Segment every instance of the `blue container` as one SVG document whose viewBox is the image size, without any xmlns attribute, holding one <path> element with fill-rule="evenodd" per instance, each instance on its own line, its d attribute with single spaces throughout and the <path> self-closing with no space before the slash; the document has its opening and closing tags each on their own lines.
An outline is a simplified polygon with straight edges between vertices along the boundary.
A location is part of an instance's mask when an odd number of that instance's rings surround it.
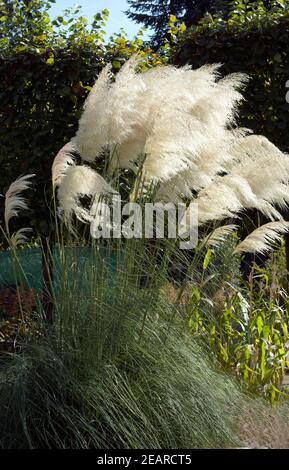
<svg viewBox="0 0 289 470">
<path fill-rule="evenodd" d="M 0 288 L 4 288 L 11 285 L 15 286 L 16 284 L 39 290 L 43 290 L 43 279 L 42 250 L 39 248 L 28 248 L 30 249 L 17 250 L 17 258 L 15 259 L 10 251 L 0 252 Z M 83 279 L 84 274 L 93 269 L 103 268 L 105 266 L 110 274 L 116 272 L 117 259 L 116 255 L 112 254 L 110 250 L 102 249 L 97 252 L 91 247 L 66 247 L 64 251 L 65 272 L 68 274 L 68 278 L 75 281 L 79 276 L 79 280 Z M 61 282 L 63 272 L 61 256 L 58 249 L 56 247 L 53 251 L 53 281 L 54 287 L 57 291 Z"/>
</svg>

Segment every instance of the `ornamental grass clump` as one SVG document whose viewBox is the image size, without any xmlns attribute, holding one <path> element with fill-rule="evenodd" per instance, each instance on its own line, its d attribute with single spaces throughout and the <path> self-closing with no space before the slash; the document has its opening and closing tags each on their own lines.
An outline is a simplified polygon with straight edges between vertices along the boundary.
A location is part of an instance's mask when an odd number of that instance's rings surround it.
<svg viewBox="0 0 289 470">
<path fill-rule="evenodd" d="M 267 421 L 269 412 L 262 400 L 257 400 L 243 393 L 232 376 L 222 373 L 203 344 L 188 336 L 181 312 L 161 294 L 157 286 L 163 283 L 164 266 L 154 269 L 155 260 L 150 253 L 127 244 L 125 250 L 117 254 L 114 264 L 108 265 L 108 256 L 101 257 L 98 250 L 93 250 L 85 267 L 78 268 L 78 254 L 73 259 L 63 256 L 59 279 L 61 283 L 57 296 L 55 324 L 42 326 L 40 335 L 27 341 L 18 354 L 1 356 L 0 369 L 0 447 L 5 448 L 165 448 L 221 448 L 247 445 L 251 430 L 245 432 L 248 410 L 254 413 L 256 424 L 258 420 L 272 433 Z M 278 412 L 271 411 L 271 417 L 285 429 L 286 408 L 280 407 Z M 151 276 L 150 288 L 140 288 L 144 262 L 147 275 Z M 256 433 L 254 445 L 266 445 L 267 441 Z"/>
<path fill-rule="evenodd" d="M 186 283 L 202 260 L 202 248 L 221 244 L 237 227 L 223 219 L 239 217 L 244 209 L 258 209 L 275 224 L 254 235 L 262 249 L 288 228 L 278 211 L 288 203 L 289 158 L 263 137 L 249 135 L 249 131 L 236 128 L 236 107 L 242 99 L 240 89 L 248 78 L 238 73 L 221 79 L 218 64 L 195 70 L 189 68 L 157 67 L 141 74 L 137 72 L 138 58 L 132 58 L 114 78 L 108 65 L 99 76 L 88 97 L 76 136 L 56 157 L 53 167 L 53 187 L 59 203 L 59 214 L 73 235 L 78 235 L 72 217 L 89 224 L 95 223 L 96 207 L 102 198 L 125 192 L 128 200 L 137 201 L 145 195 L 152 201 L 197 202 L 199 209 L 199 226 L 206 229 L 192 259 L 174 248 L 177 240 L 88 240 L 89 256 L 84 260 L 73 237 L 74 256 L 68 257 L 61 226 L 55 226 L 59 263 L 54 263 L 50 294 L 54 309 L 54 323 L 41 323 L 42 313 L 39 305 L 39 334 L 22 345 L 20 353 L 1 357 L 0 370 L 0 447 L 7 448 L 218 448 L 246 445 L 247 441 L 243 434 L 244 422 L 249 411 L 268 429 L 268 409 L 264 402 L 244 393 L 231 375 L 223 373 L 203 342 L 186 333 L 188 318 L 180 300 Z M 185 279 L 173 303 L 161 293 L 172 265 L 178 264 Z M 271 415 L 286 431 L 287 405 Z M 76 152 L 85 161 L 86 165 L 77 165 Z M 257 445 L 264 445 L 265 439 L 256 437 Z M 102 174 L 96 172 L 92 164 L 103 168 Z M 267 184 L 270 173 L 271 187 Z"/>
<path fill-rule="evenodd" d="M 125 169 L 141 175 L 144 188 L 155 186 L 155 200 L 168 202 L 193 201 L 198 205 L 199 227 L 213 223 L 220 227 L 225 219 L 240 217 L 245 210 L 255 209 L 265 215 L 269 222 L 282 221 L 282 232 L 287 231 L 281 212 L 288 205 L 289 158 L 263 136 L 251 135 L 250 130 L 237 128 L 238 105 L 243 99 L 241 90 L 249 78 L 243 74 L 233 74 L 221 79 L 220 64 L 209 65 L 193 70 L 189 67 L 158 66 L 143 73 L 137 71 L 141 59 L 134 57 L 125 64 L 115 78 L 109 65 L 100 73 L 87 99 L 77 133 L 70 143 L 85 162 L 98 162 L 107 161 L 104 179 L 115 189 L 116 174 Z M 64 175 L 60 165 L 58 169 L 62 178 L 53 177 L 59 187 L 59 198 L 60 212 L 68 223 L 73 212 L 83 221 L 83 209 L 79 201 L 79 196 L 85 194 L 81 174 L 78 182 L 76 176 L 80 168 L 70 169 Z M 108 190 L 103 183 L 87 187 L 88 195 L 97 198 Z M 61 191 L 61 185 L 70 188 L 70 204 L 67 208 L 66 191 Z M 131 200 L 137 199 L 137 189 L 140 185 L 137 177 L 137 187 L 131 187 Z M 91 222 L 92 215 L 86 207 L 85 220 Z M 267 228 L 269 239 L 271 232 L 270 226 L 263 225 L 265 237 Z M 184 223 L 190 224 L 189 213 L 184 216 Z M 62 162 L 66 165 L 65 154 Z"/>
</svg>

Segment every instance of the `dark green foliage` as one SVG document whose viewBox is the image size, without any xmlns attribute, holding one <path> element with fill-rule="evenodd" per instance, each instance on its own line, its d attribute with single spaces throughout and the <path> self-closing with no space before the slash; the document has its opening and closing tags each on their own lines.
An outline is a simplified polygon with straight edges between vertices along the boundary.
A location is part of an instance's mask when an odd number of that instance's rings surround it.
<svg viewBox="0 0 289 470">
<path fill-rule="evenodd" d="M 160 294 L 159 287 L 165 281 L 163 267 L 155 271 L 152 253 L 145 250 L 141 240 L 113 253 L 116 260 L 113 276 L 105 261 L 92 257 L 84 270 L 79 271 L 77 252 L 74 260 L 62 258 L 61 289 L 56 295 L 56 322 L 50 326 L 38 324 L 42 335 L 27 343 L 18 354 L 2 355 L 0 365 L 0 448 L 196 448 L 241 446 L 240 431 L 249 408 L 263 424 L 261 413 L 266 412 L 265 404 L 244 394 L 232 377 L 221 372 L 207 350 L 185 333 L 185 322 L 172 304 Z M 146 289 L 140 288 L 139 269 L 146 262 L 153 281 Z"/>
<path fill-rule="evenodd" d="M 0 0 L 0 147 L 0 162 L 1 166 L 0 193 L 4 194 L 11 182 L 18 176 L 25 173 L 35 173 L 34 186 L 37 191 L 31 191 L 27 198 L 33 198 L 29 205 L 33 210 L 27 225 L 32 226 L 36 232 L 47 236 L 51 229 L 49 208 L 51 197 L 51 168 L 53 159 L 62 146 L 69 141 L 76 132 L 84 101 L 100 70 L 109 62 L 113 62 L 115 71 L 119 69 L 124 61 L 134 53 L 141 51 L 142 45 L 140 38 L 130 41 L 118 34 L 111 43 L 104 45 L 104 27 L 108 14 L 107 9 L 95 15 L 92 27 L 87 26 L 87 20 L 79 14 L 79 7 L 74 11 L 69 11 L 52 22 L 46 12 L 46 2 L 39 0 L 30 1 L 25 7 L 21 0 L 15 0 L 11 3 Z M 3 203 L 0 203 L 0 217 L 3 221 Z M 151 60 L 154 55 L 147 47 L 146 52 Z"/>
<path fill-rule="evenodd" d="M 278 9 L 270 13 L 262 11 L 258 15 L 246 18 L 242 15 L 238 16 L 237 11 L 233 12 L 231 18 L 226 21 L 221 21 L 217 18 L 205 21 L 197 28 L 187 32 L 176 46 L 173 60 L 177 65 L 192 64 L 194 68 L 209 63 L 223 63 L 222 73 L 243 72 L 249 74 L 250 80 L 245 90 L 246 101 L 241 108 L 239 124 L 242 126 L 253 129 L 255 133 L 264 135 L 283 150 L 288 150 L 289 144 L 289 135 L 286 131 L 289 127 L 289 105 L 286 101 L 286 83 L 288 79 L 289 61 L 289 14 L 286 9 L 282 14 Z"/>
<path fill-rule="evenodd" d="M 150 254 L 144 252 L 142 241 L 138 245 L 138 256 L 131 258 L 136 248 L 134 241 L 132 246 L 114 254 L 117 261 L 113 277 L 105 262 L 93 257 L 80 275 L 77 256 L 72 260 L 64 257 L 61 274 L 61 291 L 56 294 L 56 323 L 52 326 L 42 328 L 42 337 L 23 347 L 21 353 L 6 357 L 2 355 L 0 366 L 0 448 L 184 448 L 234 445 L 239 439 L 234 435 L 234 418 L 222 412 L 230 403 L 229 397 L 238 399 L 239 390 L 233 382 L 206 362 L 201 349 L 186 336 L 183 322 L 179 325 L 172 305 L 161 297 L 157 288 L 139 289 L 138 265 L 143 263 Z M 163 273 L 160 268 L 155 275 L 155 281 L 162 282 Z M 149 272 L 153 273 L 153 262 L 148 258 Z M 209 382 L 215 386 L 208 387 Z"/>
<path fill-rule="evenodd" d="M 256 8 L 263 8 L 270 11 L 278 3 L 274 0 L 234 0 L 230 1 L 226 0 L 155 0 L 151 1 L 143 0 L 127 0 L 130 7 L 126 12 L 129 18 L 137 22 L 142 24 L 146 27 L 152 29 L 154 33 L 152 39 L 153 43 L 157 46 L 161 45 L 164 40 L 169 38 L 168 33 L 168 26 L 170 15 L 175 16 L 179 22 L 183 22 L 188 27 L 195 25 L 208 13 L 212 15 L 217 14 L 227 18 L 234 12 L 241 8 L 244 15 L 250 12 Z M 280 1 L 280 7 L 283 7 Z"/>
<path fill-rule="evenodd" d="M 0 120 L 1 124 L 0 131 L 1 193 L 15 179 L 15 175 L 26 173 L 35 173 L 38 192 L 35 196 L 37 203 L 35 218 L 42 219 L 44 223 L 47 218 L 46 209 L 45 190 L 49 188 L 52 161 L 58 151 L 75 133 L 83 102 L 88 92 L 87 86 L 92 84 L 94 78 L 104 65 L 104 61 L 101 51 L 87 51 L 83 48 L 76 48 L 72 50 L 61 48 L 39 54 L 25 52 L 17 54 L 13 57 L 0 58 L 0 91 L 1 109 Z M 36 226 L 42 232 L 46 232 L 46 226 Z"/>
<path fill-rule="evenodd" d="M 47 12 L 50 2 L 39 0 L 26 1 L 16 0 L 9 2 L 0 0 L 0 43 L 1 47 L 0 64 L 0 153 L 1 173 L 0 192 L 3 194 L 13 180 L 18 176 L 25 173 L 36 173 L 34 181 L 36 192 L 31 192 L 30 196 L 34 202 L 29 205 L 35 207 L 29 222 L 37 232 L 47 235 L 49 231 L 49 214 L 48 209 L 50 197 L 50 179 L 52 160 L 58 151 L 75 133 L 83 102 L 95 77 L 104 64 L 103 50 L 101 44 L 101 36 L 84 27 L 80 29 L 80 22 L 73 12 L 67 12 L 68 17 L 58 21 L 58 29 L 54 29 Z M 61 27 L 66 18 L 71 26 L 64 33 Z M 0 218 L 3 214 L 3 207 L 1 203 Z M 99 26 L 103 19 L 100 14 Z"/>
<path fill-rule="evenodd" d="M 265 9 L 266 11 L 270 11 L 274 8 L 282 8 L 285 1 L 281 1 L 279 2 L 275 0 L 230 0 L 226 2 L 222 2 L 222 5 L 220 5 L 220 12 L 226 19 L 235 11 L 241 8 L 243 13 L 247 14 L 253 11 L 257 8 Z"/>
<path fill-rule="evenodd" d="M 215 11 L 223 5 L 225 1 L 217 0 L 172 0 L 168 1 L 158 0 L 149 1 L 145 0 L 127 0 L 130 7 L 126 12 L 129 18 L 149 28 L 153 29 L 154 33 L 153 38 L 154 45 L 160 45 L 167 35 L 168 26 L 170 15 L 174 15 L 181 21 L 185 23 L 188 27 L 198 23 L 199 20 L 208 12 Z"/>
</svg>

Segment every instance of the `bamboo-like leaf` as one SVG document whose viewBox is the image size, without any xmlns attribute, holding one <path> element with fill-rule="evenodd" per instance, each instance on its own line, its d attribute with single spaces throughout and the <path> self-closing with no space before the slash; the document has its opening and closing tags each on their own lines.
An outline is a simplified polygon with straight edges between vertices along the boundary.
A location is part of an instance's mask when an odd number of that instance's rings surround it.
<svg viewBox="0 0 289 470">
<path fill-rule="evenodd" d="M 208 267 L 213 253 L 211 249 L 209 248 L 206 253 L 203 263 L 203 268 L 205 271 Z"/>
</svg>

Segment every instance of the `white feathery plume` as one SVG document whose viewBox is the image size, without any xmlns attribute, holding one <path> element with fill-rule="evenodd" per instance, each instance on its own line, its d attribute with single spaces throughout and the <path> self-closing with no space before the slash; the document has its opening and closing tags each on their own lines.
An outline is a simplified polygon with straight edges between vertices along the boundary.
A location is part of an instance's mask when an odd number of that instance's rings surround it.
<svg viewBox="0 0 289 470">
<path fill-rule="evenodd" d="M 218 177 L 206 188 L 201 191 L 195 201 L 198 205 L 199 223 L 201 225 L 209 221 L 220 220 L 229 217 L 236 217 L 238 213 L 246 209 L 258 209 L 271 219 L 280 219 L 281 217 L 280 213 L 269 203 L 265 200 L 259 199 L 257 197 L 253 192 L 247 180 L 241 177 L 228 175 L 230 176 Z"/>
<path fill-rule="evenodd" d="M 133 169 L 140 155 L 144 153 L 144 147 L 149 131 L 149 119 L 150 107 L 149 92 L 144 80 L 144 74 L 136 74 L 135 69 L 141 59 L 136 56 L 130 59 L 122 68 L 118 74 L 114 83 L 111 88 L 109 96 L 109 105 L 110 111 L 108 128 L 109 132 L 107 146 L 112 157 L 110 161 L 109 171 L 111 172 L 116 168 L 131 168 Z"/>
<path fill-rule="evenodd" d="M 71 141 L 61 148 L 61 150 L 57 154 L 54 160 L 52 167 L 52 179 L 53 187 L 59 186 L 67 171 L 71 166 L 75 166 L 75 161 L 74 154 L 77 150 Z"/>
<path fill-rule="evenodd" d="M 214 135 L 218 134 L 219 130 L 224 129 L 235 122 L 238 104 L 242 101 L 243 97 L 237 89 L 243 87 L 247 80 L 247 76 L 243 74 L 232 74 L 219 81 L 215 84 L 215 87 L 208 91 L 206 95 L 202 99 L 198 100 L 196 104 L 192 109 L 192 113 L 202 122 L 209 126 Z"/>
<path fill-rule="evenodd" d="M 257 209 L 264 213 L 271 220 L 283 218 L 274 206 L 285 207 L 289 202 L 288 182 L 289 178 L 289 157 L 284 154 L 266 139 L 261 136 L 247 136 L 238 138 L 235 144 L 231 145 L 231 151 L 233 155 L 231 161 L 231 170 L 222 177 L 218 176 L 213 179 L 211 183 L 200 192 L 195 202 L 198 203 L 200 224 L 210 221 L 234 216 L 244 209 Z"/>
<path fill-rule="evenodd" d="M 16 179 L 10 186 L 7 191 L 5 195 L 5 209 L 4 213 L 5 225 L 7 233 L 9 235 L 9 226 L 10 220 L 14 217 L 18 217 L 19 211 L 28 209 L 27 203 L 26 203 L 24 198 L 20 195 L 22 191 L 29 189 L 31 187 L 31 183 L 30 179 L 34 177 L 34 173 L 29 175 L 23 176 Z"/>
<path fill-rule="evenodd" d="M 238 228 L 238 226 L 234 224 L 228 224 L 230 225 L 225 225 L 217 228 L 210 233 L 205 237 L 203 241 L 204 241 L 205 245 L 216 247 L 218 247 L 231 233 L 236 231 Z"/>
<path fill-rule="evenodd" d="M 155 179 L 166 182 L 182 171 L 186 172 L 203 160 L 202 155 L 206 154 L 206 150 L 210 145 L 216 149 L 223 143 L 227 125 L 231 121 L 237 102 L 241 99 L 241 95 L 233 89 L 242 82 L 243 77 L 235 77 L 230 81 L 231 90 L 230 94 L 229 84 L 222 81 L 215 83 L 211 80 L 211 87 L 205 81 L 207 93 L 200 99 L 197 93 L 197 89 L 190 84 L 191 100 L 182 101 L 183 88 L 175 82 L 175 88 L 179 94 L 171 93 L 161 108 L 162 114 L 156 117 L 151 133 L 146 142 L 144 152 L 147 156 L 144 166 L 144 171 L 147 178 Z M 162 85 L 156 83 L 162 89 Z M 221 101 L 223 105 L 219 106 Z M 187 71 L 183 73 L 191 73 Z"/>
<path fill-rule="evenodd" d="M 75 166 L 68 169 L 62 181 L 58 191 L 59 207 L 59 214 L 63 219 L 67 226 L 72 230 L 71 221 L 74 213 L 78 219 L 84 222 L 91 222 L 93 219 L 93 215 L 91 212 L 91 204 L 89 208 L 82 207 L 78 199 L 82 196 L 90 196 L 97 199 L 103 195 L 116 194 L 116 192 L 97 172 L 86 166 Z"/>
<path fill-rule="evenodd" d="M 289 158 L 262 136 L 248 136 L 248 130 L 235 128 L 237 108 L 242 98 L 240 89 L 248 79 L 244 74 L 233 74 L 221 79 L 218 73 L 219 64 L 193 69 L 188 66 L 177 68 L 170 66 L 156 67 L 142 74 L 136 73 L 139 57 L 133 57 L 122 67 L 115 80 L 112 79 L 110 67 L 106 67 L 97 80 L 87 100 L 76 137 L 72 141 L 79 150 L 83 159 L 92 160 L 106 150 L 110 151 L 110 170 L 117 168 L 129 168 L 137 171 L 139 156 L 144 154 L 143 175 L 146 183 L 158 183 L 157 199 L 176 202 L 185 198 L 192 199 L 195 192 L 200 192 L 194 201 L 199 204 L 199 224 L 228 217 L 236 217 L 242 210 L 255 208 L 263 212 L 271 220 L 282 219 L 277 207 L 286 207 L 289 203 Z M 66 205 L 70 214 L 74 206 L 79 212 L 80 206 L 76 205 L 72 188 L 66 195 Z M 82 208 L 77 217 L 91 220 L 91 214 Z"/>
<path fill-rule="evenodd" d="M 130 169 L 136 172 L 138 171 L 137 161 L 138 161 L 140 156 L 143 155 L 145 143 L 147 138 L 147 128 L 139 126 L 135 130 L 135 136 L 131 139 L 129 138 L 121 144 L 115 147 L 112 153 L 112 158 L 110 162 L 109 173 L 118 168 L 125 169 Z"/>
<path fill-rule="evenodd" d="M 215 64 L 211 65 L 206 65 L 193 71 L 190 66 L 186 66 L 179 68 L 172 66 L 159 66 L 151 69 L 142 74 L 143 79 L 147 87 L 148 93 L 148 101 L 154 116 L 161 115 L 164 106 L 172 106 L 177 110 L 182 110 L 190 113 L 195 104 L 214 90 L 216 83 L 215 83 L 219 76 L 218 71 L 220 64 Z"/>
<path fill-rule="evenodd" d="M 229 217 L 233 217 L 247 206 L 250 204 L 251 207 L 257 205 L 257 201 L 245 179 L 239 178 L 231 178 L 226 176 L 224 177 L 216 177 L 212 184 L 201 191 L 195 201 L 198 205 L 199 225 L 203 224 L 208 221 L 219 220 Z"/>
<path fill-rule="evenodd" d="M 235 175 L 246 179 L 257 198 L 271 204 L 276 204 L 281 207 L 285 207 L 289 201 L 289 194 L 284 187 L 284 183 L 288 184 L 289 178 L 289 157 L 281 153 L 278 155 L 271 154 L 263 155 L 260 153 L 257 158 L 252 157 L 243 158 L 242 162 L 234 167 L 230 175 Z"/>
<path fill-rule="evenodd" d="M 27 242 L 27 238 L 25 234 L 33 231 L 32 230 L 32 229 L 27 227 L 19 229 L 15 234 L 15 232 L 11 235 L 10 240 L 10 242 L 13 247 L 13 248 L 17 248 L 18 245 L 23 244 Z"/>
<path fill-rule="evenodd" d="M 79 128 L 73 141 L 79 149 L 81 155 L 84 160 L 91 161 L 101 154 L 102 151 L 106 149 L 114 153 L 116 146 L 120 145 L 126 141 L 132 133 L 136 134 L 137 129 L 144 126 L 148 113 L 148 106 L 144 106 L 145 100 L 146 87 L 141 74 L 136 74 L 135 69 L 140 61 L 140 57 L 134 56 L 124 65 L 118 74 L 114 82 L 112 80 L 111 67 L 107 66 L 100 74 L 85 103 L 85 108 L 79 123 Z"/>
<path fill-rule="evenodd" d="M 135 71 L 141 59 L 137 56 L 133 56 L 130 60 L 126 62 L 117 75 L 115 81 L 111 87 L 108 99 L 109 113 L 109 121 L 108 130 L 109 132 L 107 145 L 112 149 L 115 145 L 119 145 L 126 141 L 131 134 L 135 133 L 138 129 L 144 125 L 148 117 L 148 107 L 144 106 L 144 102 L 147 89 L 143 79 L 143 75 Z"/>
<path fill-rule="evenodd" d="M 156 179 L 165 182 L 175 176 L 182 171 L 186 172 L 206 158 L 207 149 L 211 147 L 215 149 L 216 161 L 224 152 L 224 146 L 225 134 L 229 134 L 225 127 L 232 122 L 236 112 L 236 106 L 243 96 L 234 89 L 240 86 L 247 78 L 240 73 L 215 83 L 216 74 L 213 68 L 210 85 L 206 81 L 202 84 L 206 86 L 206 94 L 199 96 L 197 87 L 190 81 L 190 87 L 187 91 L 185 102 L 182 100 L 183 88 L 177 81 L 172 86 L 172 92 L 168 92 L 169 96 L 161 107 L 162 113 L 155 121 L 151 133 L 146 142 L 144 152 L 147 156 L 144 166 L 144 171 L 148 178 Z M 156 81 L 156 86 L 163 91 L 164 87 Z M 191 74 L 191 70 L 184 70 L 183 74 Z M 192 100 L 186 99 L 189 92 Z"/>
<path fill-rule="evenodd" d="M 276 222 L 271 222 L 263 225 L 255 230 L 249 235 L 239 244 L 236 246 L 235 253 L 247 252 L 254 253 L 263 253 L 268 251 L 272 249 L 272 245 L 275 242 L 280 240 L 283 234 L 289 231 L 289 222 L 283 221 Z"/>
<path fill-rule="evenodd" d="M 83 159 L 87 161 L 93 161 L 107 143 L 108 141 L 108 118 L 109 114 L 108 99 L 108 95 L 111 85 L 111 66 L 109 63 L 102 71 L 99 75 L 92 89 L 89 94 L 84 106 L 84 110 L 79 122 L 79 127 L 75 137 L 72 140 L 72 144 L 77 147 Z"/>
<path fill-rule="evenodd" d="M 217 147 L 217 141 L 221 142 L 225 128 L 232 119 L 236 105 L 242 96 L 234 90 L 245 78 L 240 75 L 235 75 L 230 78 L 216 82 L 218 65 L 206 66 L 193 71 L 189 67 L 177 68 L 170 66 L 157 67 L 142 74 L 135 73 L 135 69 L 140 59 L 134 56 L 123 67 L 117 76 L 115 82 L 111 81 L 106 69 L 96 82 L 87 100 L 84 112 L 80 120 L 79 129 L 74 140 L 83 158 L 89 161 L 107 147 L 113 154 L 111 167 L 132 168 L 141 153 L 147 155 L 144 170 L 148 178 L 167 181 L 179 172 L 190 167 L 206 145 L 209 134 L 212 142 Z"/>
<path fill-rule="evenodd" d="M 176 202 L 180 201 L 184 197 L 191 200 L 193 196 L 192 191 L 199 191 L 209 186 L 219 173 L 226 173 L 229 168 L 234 164 L 235 157 L 230 150 L 232 146 L 236 144 L 236 139 L 243 135 L 244 131 L 240 134 L 232 131 L 225 130 L 222 138 L 215 142 L 208 138 L 207 144 L 201 147 L 198 157 L 194 163 L 190 163 L 190 167 L 181 171 L 173 178 L 161 185 L 156 197 L 161 200 Z"/>
<path fill-rule="evenodd" d="M 248 179 L 250 177 L 251 185 L 254 191 L 263 191 L 265 187 L 269 186 L 264 184 L 264 180 L 261 180 L 263 184 L 260 184 L 260 178 L 267 179 L 270 174 L 273 178 L 279 181 L 288 180 L 288 174 L 289 160 L 287 155 L 282 153 L 277 147 L 270 142 L 265 137 L 257 135 L 251 135 L 239 140 L 233 148 L 232 151 L 237 159 L 236 164 L 232 171 L 237 174 L 242 176 Z M 252 175 L 252 168 L 255 164 L 255 169 L 262 165 L 262 171 L 255 175 L 254 171 Z"/>
</svg>

